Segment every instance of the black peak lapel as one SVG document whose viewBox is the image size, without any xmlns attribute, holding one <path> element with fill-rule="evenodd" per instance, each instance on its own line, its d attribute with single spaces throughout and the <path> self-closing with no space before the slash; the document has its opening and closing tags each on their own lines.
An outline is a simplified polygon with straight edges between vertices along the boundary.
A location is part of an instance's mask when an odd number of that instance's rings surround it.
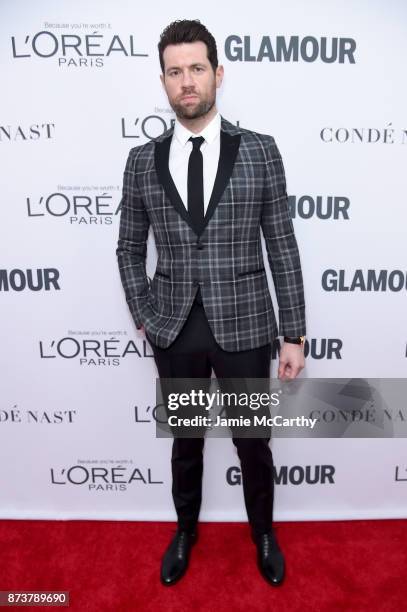
<svg viewBox="0 0 407 612">
<path fill-rule="evenodd" d="M 231 177 L 238 152 L 240 143 L 240 134 L 232 135 L 225 131 L 220 130 L 220 151 L 218 167 L 213 189 L 205 216 L 201 234 L 206 227 L 216 208 L 224 192 Z"/>
<path fill-rule="evenodd" d="M 192 229 L 191 220 L 188 212 L 180 196 L 169 170 L 169 154 L 172 137 L 172 134 L 160 141 L 156 141 L 155 146 L 155 166 L 158 179 L 170 201 L 174 207 L 181 216 Z"/>
</svg>

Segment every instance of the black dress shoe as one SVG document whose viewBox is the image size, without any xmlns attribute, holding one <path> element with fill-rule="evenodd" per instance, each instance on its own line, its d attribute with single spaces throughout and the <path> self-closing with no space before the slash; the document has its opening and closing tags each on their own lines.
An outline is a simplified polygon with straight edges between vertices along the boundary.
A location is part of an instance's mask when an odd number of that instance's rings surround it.
<svg viewBox="0 0 407 612">
<path fill-rule="evenodd" d="M 257 537 L 253 538 L 257 546 L 257 561 L 259 569 L 264 578 L 271 584 L 276 586 L 282 583 L 285 573 L 285 564 L 283 555 L 276 538 L 274 531 L 273 530 Z"/>
<path fill-rule="evenodd" d="M 161 565 L 161 580 L 162 584 L 169 586 L 174 584 L 183 576 L 187 569 L 188 565 L 191 547 L 197 540 L 197 531 L 191 532 L 178 529 L 176 532 L 163 557 Z"/>
</svg>

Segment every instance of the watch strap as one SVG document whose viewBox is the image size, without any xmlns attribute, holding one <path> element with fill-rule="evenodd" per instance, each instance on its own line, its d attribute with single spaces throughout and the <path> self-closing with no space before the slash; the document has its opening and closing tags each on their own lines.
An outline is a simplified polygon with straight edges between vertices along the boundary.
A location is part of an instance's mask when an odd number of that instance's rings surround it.
<svg viewBox="0 0 407 612">
<path fill-rule="evenodd" d="M 284 340 L 285 342 L 294 344 L 303 345 L 305 341 L 305 336 L 291 337 L 284 336 Z"/>
</svg>

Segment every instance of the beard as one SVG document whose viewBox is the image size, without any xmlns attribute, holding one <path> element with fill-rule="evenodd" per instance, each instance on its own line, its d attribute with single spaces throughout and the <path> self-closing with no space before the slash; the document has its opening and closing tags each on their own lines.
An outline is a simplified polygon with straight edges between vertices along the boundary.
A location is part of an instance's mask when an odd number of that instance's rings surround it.
<svg viewBox="0 0 407 612">
<path fill-rule="evenodd" d="M 177 117 L 183 119 L 196 119 L 205 115 L 212 109 L 215 103 L 216 98 L 215 94 L 216 88 L 215 88 L 211 95 L 204 99 L 200 100 L 197 105 L 185 106 L 181 103 L 174 102 L 170 102 L 170 104 Z"/>
</svg>

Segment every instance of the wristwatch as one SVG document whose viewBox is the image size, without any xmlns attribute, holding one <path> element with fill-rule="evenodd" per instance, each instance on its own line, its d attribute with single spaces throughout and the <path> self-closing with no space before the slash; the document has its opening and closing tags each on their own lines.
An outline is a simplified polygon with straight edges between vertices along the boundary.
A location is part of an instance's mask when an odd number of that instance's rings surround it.
<svg viewBox="0 0 407 612">
<path fill-rule="evenodd" d="M 288 343 L 297 344 L 303 346 L 305 342 L 305 336 L 291 337 L 284 336 L 284 341 Z"/>
</svg>

